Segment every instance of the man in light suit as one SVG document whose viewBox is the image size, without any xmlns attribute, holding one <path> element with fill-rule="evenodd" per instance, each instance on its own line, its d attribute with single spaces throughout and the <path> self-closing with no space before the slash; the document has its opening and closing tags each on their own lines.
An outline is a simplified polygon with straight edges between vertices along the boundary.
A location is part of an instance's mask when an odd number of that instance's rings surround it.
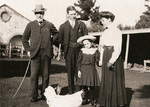
<svg viewBox="0 0 150 107">
<path fill-rule="evenodd" d="M 75 20 L 77 19 L 76 16 L 76 11 L 75 7 L 71 6 L 70 5 L 67 9 L 68 20 L 61 25 L 59 29 L 59 41 L 62 45 L 64 49 L 64 56 L 66 65 L 66 69 L 68 74 L 68 78 L 69 92 L 70 94 L 74 93 L 75 90 L 74 81 L 75 83 L 74 79 L 76 71 L 76 66 L 78 54 L 81 47 L 77 42 L 77 39 L 80 37 L 88 34 L 88 31 L 86 26 L 83 22 Z"/>
<path fill-rule="evenodd" d="M 47 9 L 43 8 L 43 5 L 36 5 L 35 10 L 33 10 L 34 14 L 35 14 L 36 20 L 32 21 L 33 22 L 28 23 L 23 34 L 22 42 L 25 49 L 25 50 L 30 52 L 31 62 L 31 78 L 30 76 L 31 82 L 31 102 L 37 102 L 38 100 L 38 85 L 39 73 L 42 72 L 42 86 L 41 95 L 41 99 L 45 100 L 44 93 L 45 89 L 49 84 L 49 74 L 51 62 L 51 60 L 53 52 L 52 47 L 52 43 L 55 38 L 57 38 L 58 31 L 52 23 L 45 20 L 44 19 L 44 14 L 46 10 Z M 30 39 L 30 44 L 29 42 Z"/>
</svg>

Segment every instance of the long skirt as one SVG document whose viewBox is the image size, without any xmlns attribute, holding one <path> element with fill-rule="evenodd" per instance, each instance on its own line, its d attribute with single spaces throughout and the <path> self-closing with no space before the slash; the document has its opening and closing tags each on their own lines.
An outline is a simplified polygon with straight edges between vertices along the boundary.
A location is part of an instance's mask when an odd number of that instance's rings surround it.
<svg viewBox="0 0 150 107">
<path fill-rule="evenodd" d="M 109 69 L 107 66 L 107 64 L 111 57 L 114 50 L 113 48 L 107 48 L 105 49 L 104 50 L 103 58 L 102 71 L 102 75 L 100 87 L 98 102 L 99 105 L 100 103 L 100 106 L 111 107 L 117 107 L 118 105 L 122 105 L 127 104 L 126 94 L 125 83 L 125 78 L 123 64 L 121 57 L 120 55 L 119 57 L 116 62 L 115 61 L 114 67 L 113 69 Z"/>
</svg>

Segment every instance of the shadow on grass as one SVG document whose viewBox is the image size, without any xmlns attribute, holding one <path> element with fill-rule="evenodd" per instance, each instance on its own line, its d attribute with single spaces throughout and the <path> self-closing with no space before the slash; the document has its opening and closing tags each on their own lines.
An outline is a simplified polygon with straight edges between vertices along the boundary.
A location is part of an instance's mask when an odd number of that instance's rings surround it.
<svg viewBox="0 0 150 107">
<path fill-rule="evenodd" d="M 127 104 L 123 107 L 130 107 L 131 99 L 134 92 L 131 88 L 126 88 L 126 93 L 127 97 L 126 95 L 127 99 Z M 95 90 L 94 97 L 97 101 L 98 100 L 99 92 L 99 88 L 101 87 L 95 87 Z M 68 91 L 68 87 L 63 87 L 61 91 L 61 95 L 65 95 L 69 93 Z M 90 98 L 90 96 L 88 93 L 87 97 Z"/>
<path fill-rule="evenodd" d="M 63 87 L 61 90 L 61 91 L 60 95 L 64 95 L 68 94 L 69 90 L 68 91 L 68 87 Z"/>
<path fill-rule="evenodd" d="M 63 87 L 60 94 L 63 95 L 65 95 L 69 93 L 68 87 Z M 95 88 L 94 98 L 97 100 L 98 99 L 99 91 L 99 87 L 98 86 L 96 87 Z M 88 91 L 87 96 L 89 99 L 90 97 L 90 93 Z M 81 90 L 81 87 L 80 88 Z"/>
<path fill-rule="evenodd" d="M 0 77 L 2 78 L 6 78 L 20 76 L 24 76 L 28 63 L 28 61 L 1 61 L 0 66 L 1 66 L 0 69 Z M 30 69 L 28 69 L 27 76 L 31 75 L 30 74 Z"/>
<path fill-rule="evenodd" d="M 131 88 L 126 88 L 126 91 L 127 103 L 125 106 L 126 107 L 130 107 L 131 99 L 134 92 Z"/>
<path fill-rule="evenodd" d="M 51 74 L 62 73 L 66 73 L 66 69 L 64 65 L 52 64 L 51 67 L 50 72 Z"/>
<path fill-rule="evenodd" d="M 139 97 L 140 98 L 150 98 L 150 85 L 143 85 L 141 88 L 136 90 L 136 91 L 141 93 Z"/>
<path fill-rule="evenodd" d="M 23 77 L 26 71 L 28 63 L 28 61 L 4 61 L 0 63 L 0 78 L 4 78 L 17 77 Z M 64 73 L 66 72 L 65 65 L 62 64 L 58 64 L 60 63 L 62 62 L 60 62 L 57 64 L 56 62 L 56 64 L 52 64 L 50 70 L 50 74 L 60 73 Z M 25 76 L 29 77 L 31 73 L 30 68 L 29 66 L 27 73 L 27 75 Z M 40 71 L 40 75 L 42 74 Z"/>
</svg>

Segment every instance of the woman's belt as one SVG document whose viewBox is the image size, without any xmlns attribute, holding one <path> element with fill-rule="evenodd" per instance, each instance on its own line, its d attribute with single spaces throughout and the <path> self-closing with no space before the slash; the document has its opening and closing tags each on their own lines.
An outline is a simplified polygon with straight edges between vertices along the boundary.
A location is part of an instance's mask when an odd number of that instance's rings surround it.
<svg viewBox="0 0 150 107">
<path fill-rule="evenodd" d="M 113 48 L 115 46 L 105 46 L 104 44 L 103 49 L 105 49 L 109 50 Z"/>
</svg>

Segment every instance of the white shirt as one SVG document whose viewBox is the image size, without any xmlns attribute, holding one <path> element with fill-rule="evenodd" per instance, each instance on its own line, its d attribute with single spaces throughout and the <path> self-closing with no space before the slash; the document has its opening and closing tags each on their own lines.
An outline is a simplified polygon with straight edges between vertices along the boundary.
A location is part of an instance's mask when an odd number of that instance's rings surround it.
<svg viewBox="0 0 150 107">
<path fill-rule="evenodd" d="M 74 21 L 70 20 L 69 21 L 69 22 L 72 27 L 73 29 L 75 25 L 75 19 Z"/>
<path fill-rule="evenodd" d="M 37 20 L 39 25 L 41 25 L 41 22 L 43 22 L 43 20 L 39 20 L 41 21 Z"/>
<path fill-rule="evenodd" d="M 109 63 L 114 63 L 118 58 L 121 52 L 122 44 L 122 33 L 121 32 L 115 25 L 111 24 L 108 28 L 109 29 L 107 29 L 103 32 L 101 37 L 100 40 L 100 46 L 103 47 L 104 45 L 107 46 L 113 46 L 114 48 L 114 53 L 113 51 L 112 56 L 110 60 L 109 59 Z M 103 52 L 103 48 L 101 48 L 101 52 Z M 102 60 L 102 55 L 101 58 Z"/>
</svg>

